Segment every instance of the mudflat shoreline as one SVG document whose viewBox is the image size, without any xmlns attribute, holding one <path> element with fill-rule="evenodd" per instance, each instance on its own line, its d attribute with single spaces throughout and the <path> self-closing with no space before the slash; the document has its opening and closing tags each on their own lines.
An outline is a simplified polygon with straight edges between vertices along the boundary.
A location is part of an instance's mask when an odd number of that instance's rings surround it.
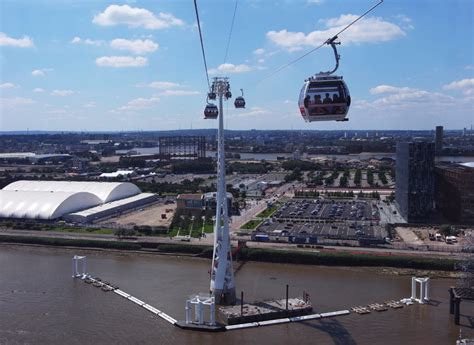
<svg viewBox="0 0 474 345">
<path fill-rule="evenodd" d="M 241 262 L 250 261 L 283 264 L 332 266 L 344 267 L 353 270 L 360 270 L 393 275 L 428 275 L 432 277 L 449 278 L 458 278 L 461 274 L 457 269 L 462 260 L 444 257 L 442 258 L 411 256 L 407 254 L 395 255 L 381 255 L 365 253 L 361 254 L 337 252 L 310 252 L 298 250 L 290 250 L 284 251 L 272 249 L 256 248 L 244 248 L 239 251 L 235 260 Z M 116 255 L 151 255 L 184 256 L 199 259 L 212 259 L 212 247 L 204 245 L 192 245 L 184 243 L 168 244 L 152 244 L 148 243 L 93 240 L 89 240 L 2 235 L 0 239 L 0 246 L 14 246 L 64 249 L 70 251 L 75 250 L 108 253 Z"/>
</svg>

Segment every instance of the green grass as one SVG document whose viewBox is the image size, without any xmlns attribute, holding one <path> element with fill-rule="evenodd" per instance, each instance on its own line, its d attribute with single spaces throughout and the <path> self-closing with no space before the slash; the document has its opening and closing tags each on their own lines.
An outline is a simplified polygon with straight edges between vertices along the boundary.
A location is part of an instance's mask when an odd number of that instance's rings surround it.
<svg viewBox="0 0 474 345">
<path fill-rule="evenodd" d="M 56 226 L 52 227 L 45 228 L 42 230 L 51 231 L 61 232 L 80 233 L 85 233 L 104 234 L 114 234 L 114 230 L 113 229 L 101 228 L 95 229 L 97 228 L 79 228 L 71 227 Z"/>
<path fill-rule="evenodd" d="M 271 216 L 280 206 L 280 204 L 278 203 L 276 203 L 271 206 L 273 207 L 268 208 L 268 207 L 263 211 L 256 215 L 258 216 L 255 217 L 262 218 L 267 218 Z"/>
<path fill-rule="evenodd" d="M 250 230 L 254 229 L 264 221 L 261 219 L 253 219 L 249 221 L 241 226 L 240 229 L 243 229 Z"/>
<path fill-rule="evenodd" d="M 207 233 L 213 233 L 214 231 L 214 224 L 205 224 L 204 228 L 204 232 Z"/>
<path fill-rule="evenodd" d="M 201 236 L 202 232 L 202 226 L 200 226 L 194 228 L 191 233 L 191 237 L 195 238 L 199 238 Z M 177 236 L 179 228 L 172 228 L 168 233 L 161 235 L 167 237 L 172 237 Z M 204 225 L 204 233 L 213 233 L 214 229 L 214 224 L 209 224 L 209 223 Z M 185 236 L 189 235 L 189 228 L 184 230 L 182 228 L 180 232 L 179 231 L 180 236 Z"/>
</svg>

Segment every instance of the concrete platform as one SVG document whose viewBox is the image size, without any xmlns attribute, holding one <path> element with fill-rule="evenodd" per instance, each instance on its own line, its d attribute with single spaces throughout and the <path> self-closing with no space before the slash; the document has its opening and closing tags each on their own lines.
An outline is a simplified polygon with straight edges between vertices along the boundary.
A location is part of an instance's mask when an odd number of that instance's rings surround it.
<svg viewBox="0 0 474 345">
<path fill-rule="evenodd" d="M 218 320 L 228 325 L 245 324 L 265 321 L 269 320 L 286 319 L 292 317 L 296 317 L 311 314 L 312 312 L 312 307 L 310 303 L 305 302 L 301 299 L 297 298 L 290 298 L 288 301 L 288 309 L 286 309 L 286 299 L 265 301 L 248 304 L 244 304 L 242 310 L 241 305 L 229 306 L 222 306 L 218 308 Z"/>
<path fill-rule="evenodd" d="M 226 329 L 224 325 L 220 324 L 216 324 L 215 326 L 207 325 L 200 325 L 191 323 L 187 323 L 184 321 L 177 321 L 174 325 L 182 329 L 189 330 L 197 331 L 210 332 L 219 332 L 226 331 Z"/>
</svg>

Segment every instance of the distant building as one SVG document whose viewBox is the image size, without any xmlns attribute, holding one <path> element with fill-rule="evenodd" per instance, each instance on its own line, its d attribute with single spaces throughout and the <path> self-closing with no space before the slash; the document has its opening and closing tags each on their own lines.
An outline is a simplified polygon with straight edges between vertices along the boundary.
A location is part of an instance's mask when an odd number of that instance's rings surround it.
<svg viewBox="0 0 474 345">
<path fill-rule="evenodd" d="M 179 194 L 177 198 L 177 210 L 185 213 L 189 213 L 198 216 L 204 211 L 216 211 L 216 192 L 209 192 L 211 193 L 199 194 L 201 193 L 191 194 Z M 227 193 L 228 205 L 228 210 L 229 214 L 233 214 L 233 197 L 231 193 Z"/>
<path fill-rule="evenodd" d="M 101 217 L 152 202 L 156 199 L 152 193 L 143 195 L 138 187 L 132 183 L 60 181 L 35 181 L 19 180 L 4 187 L 0 192 L 0 218 L 18 218 L 38 220 L 53 220 L 61 218 L 66 218 L 68 214 L 86 210 L 98 206 L 102 206 Z M 93 212 L 89 212 L 89 217 L 83 218 L 85 221 L 98 218 Z M 111 204 L 120 200 L 119 204 Z"/>
<path fill-rule="evenodd" d="M 293 153 L 293 160 L 301 160 L 301 153 L 297 148 Z"/>
<path fill-rule="evenodd" d="M 70 162 L 71 169 L 72 169 L 76 171 L 83 171 L 87 168 L 89 161 L 89 159 L 80 157 L 73 157 Z"/>
<path fill-rule="evenodd" d="M 433 143 L 425 142 L 398 142 L 396 150 L 396 199 L 401 215 L 409 222 L 419 222 L 427 220 L 433 210 L 434 196 L 434 154 L 435 148 Z"/>
<path fill-rule="evenodd" d="M 137 175 L 135 171 L 133 170 L 117 170 L 117 171 L 109 173 L 103 173 L 98 176 L 101 178 L 117 178 L 122 177 L 122 178 L 135 176 Z"/>
<path fill-rule="evenodd" d="M 206 138 L 203 136 L 164 136 L 159 138 L 159 154 L 163 157 L 170 159 L 197 159 L 206 157 Z"/>
<path fill-rule="evenodd" d="M 452 221 L 462 223 L 474 223 L 474 166 L 445 163 L 436 164 L 436 198 L 436 208 L 447 218 Z"/>
<path fill-rule="evenodd" d="M 435 143 L 435 151 L 437 155 L 440 155 L 442 153 L 443 143 L 443 126 L 436 126 Z"/>
</svg>

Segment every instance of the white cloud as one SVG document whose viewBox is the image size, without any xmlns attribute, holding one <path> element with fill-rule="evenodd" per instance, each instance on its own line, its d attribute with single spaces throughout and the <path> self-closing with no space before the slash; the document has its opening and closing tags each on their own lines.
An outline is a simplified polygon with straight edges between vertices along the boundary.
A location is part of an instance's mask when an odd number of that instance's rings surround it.
<svg viewBox="0 0 474 345">
<path fill-rule="evenodd" d="M 409 17 L 403 14 L 401 14 L 394 16 L 397 20 L 398 19 L 401 24 L 402 28 L 406 30 L 410 30 L 414 29 L 414 26 L 412 24 L 412 19 Z"/>
<path fill-rule="evenodd" d="M 270 113 L 269 112 L 266 108 L 256 106 L 249 109 L 251 110 L 248 111 L 235 113 L 229 116 L 231 118 L 249 117 L 253 117 L 262 116 Z"/>
<path fill-rule="evenodd" d="M 63 109 L 54 109 L 52 110 L 48 110 L 47 113 L 52 114 L 68 114 L 69 112 L 67 110 Z"/>
<path fill-rule="evenodd" d="M 27 36 L 23 36 L 23 38 L 20 38 L 16 39 L 8 36 L 4 33 L 0 31 L 0 46 L 10 46 L 14 47 L 25 48 L 34 47 L 34 44 L 32 39 Z"/>
<path fill-rule="evenodd" d="M 28 105 L 35 103 L 32 99 L 28 98 L 18 97 L 14 97 L 16 98 L 0 98 L 0 106 L 6 108 L 13 108 Z"/>
<path fill-rule="evenodd" d="M 76 37 L 73 38 L 70 43 L 75 44 L 81 44 L 90 45 L 101 46 L 104 42 L 105 41 L 99 40 L 85 39 L 81 39 L 81 38 L 76 36 Z"/>
<path fill-rule="evenodd" d="M 416 91 L 418 90 L 412 88 L 406 87 L 401 88 L 388 85 L 380 85 L 370 89 L 369 92 L 374 95 L 388 93 L 404 93 Z"/>
<path fill-rule="evenodd" d="M 104 10 L 105 11 L 93 17 L 93 23 L 104 26 L 126 25 L 131 28 L 142 27 L 148 29 L 163 29 L 175 26 L 180 26 L 185 25 L 183 21 L 175 17 L 171 14 L 161 12 L 157 15 L 146 9 L 134 7 L 127 5 L 110 5 Z"/>
<path fill-rule="evenodd" d="M 455 104 L 457 100 L 453 97 L 437 92 L 431 92 L 414 88 L 406 87 L 398 87 L 387 85 L 380 85 L 369 90 L 370 93 L 374 95 L 383 95 L 383 96 L 371 102 L 363 100 L 360 100 L 354 103 L 354 107 L 359 109 L 374 108 L 382 110 L 385 109 L 406 109 L 420 106 L 429 109 L 436 109 L 436 107 L 451 106 Z"/>
<path fill-rule="evenodd" d="M 38 69 L 34 70 L 30 73 L 34 76 L 43 76 L 45 75 L 45 71 L 43 70 Z"/>
<path fill-rule="evenodd" d="M 200 93 L 199 91 L 185 90 L 166 90 L 161 93 L 160 94 L 160 95 L 167 96 L 188 96 L 199 95 Z"/>
<path fill-rule="evenodd" d="M 127 56 L 104 56 L 96 59 L 96 63 L 98 66 L 105 67 L 123 68 L 124 67 L 142 67 L 146 66 L 148 62 L 147 58 L 139 56 L 135 57 Z"/>
<path fill-rule="evenodd" d="M 32 92 L 38 93 L 42 93 L 46 91 L 42 88 L 36 88 L 32 90 L 34 91 Z"/>
<path fill-rule="evenodd" d="M 258 63 L 262 64 L 263 63 L 265 62 L 265 59 L 261 58 L 263 59 L 258 59 Z"/>
<path fill-rule="evenodd" d="M 74 94 L 74 91 L 70 90 L 53 90 L 51 93 L 52 96 L 58 96 L 62 97 L 69 96 Z"/>
<path fill-rule="evenodd" d="M 86 103 L 82 106 L 85 108 L 95 108 L 96 106 L 96 102 L 91 101 L 91 102 Z"/>
<path fill-rule="evenodd" d="M 19 86 L 9 82 L 5 83 L 0 84 L 0 89 L 9 89 L 18 88 Z"/>
<path fill-rule="evenodd" d="M 474 78 L 470 78 L 472 79 L 464 79 L 452 82 L 443 86 L 443 89 L 447 90 L 464 89 L 469 88 L 473 88 L 474 86 Z"/>
<path fill-rule="evenodd" d="M 253 52 L 253 54 L 258 55 L 263 55 L 265 53 L 265 49 L 261 48 L 257 48 L 259 49 L 255 49 Z"/>
<path fill-rule="evenodd" d="M 349 124 L 356 118 L 355 127 L 361 128 L 363 126 L 368 129 L 384 128 L 399 129 L 407 128 L 414 129 L 424 129 L 433 127 L 447 121 L 448 115 L 450 128 L 458 128 L 463 126 L 469 118 L 469 114 L 473 111 L 472 99 L 467 95 L 463 97 L 452 97 L 441 92 L 424 90 L 405 86 L 400 87 L 388 85 L 380 85 L 369 90 L 371 94 L 375 95 L 375 100 L 354 99 L 349 116 Z"/>
<path fill-rule="evenodd" d="M 248 66 L 249 65 L 243 64 L 235 65 L 230 63 L 226 63 L 218 66 L 217 68 L 211 69 L 208 71 L 210 74 L 225 73 L 243 73 L 248 72 L 252 70 L 252 67 Z"/>
<path fill-rule="evenodd" d="M 110 42 L 110 47 L 120 50 L 125 50 L 130 51 L 135 54 L 141 54 L 150 53 L 155 51 L 159 48 L 159 44 L 156 43 L 149 39 L 143 40 L 139 39 L 135 40 L 119 39 L 115 39 Z"/>
<path fill-rule="evenodd" d="M 314 4 L 319 5 L 323 3 L 324 3 L 325 0 L 307 0 L 307 3 L 310 4 Z"/>
<path fill-rule="evenodd" d="M 331 18 L 320 21 L 324 23 L 326 29 L 313 31 L 307 34 L 300 32 L 292 32 L 285 29 L 278 31 L 269 31 L 266 35 L 268 39 L 277 45 L 289 51 L 301 50 L 305 47 L 314 47 L 318 46 L 334 35 L 359 16 L 351 14 L 346 14 L 336 18 Z M 398 25 L 389 22 L 377 17 L 362 18 L 340 37 L 344 44 L 376 43 L 390 41 L 407 35 Z"/>
<path fill-rule="evenodd" d="M 180 84 L 172 82 L 162 81 L 155 81 L 145 85 L 136 85 L 139 87 L 143 87 L 145 86 L 150 88 L 161 89 L 168 89 L 180 87 Z"/>
<path fill-rule="evenodd" d="M 134 99 L 130 101 L 124 106 L 120 107 L 115 111 L 112 112 L 131 111 L 133 111 L 145 109 L 150 108 L 160 101 L 160 97 L 152 96 L 154 97 L 146 98 L 140 98 Z"/>
</svg>

